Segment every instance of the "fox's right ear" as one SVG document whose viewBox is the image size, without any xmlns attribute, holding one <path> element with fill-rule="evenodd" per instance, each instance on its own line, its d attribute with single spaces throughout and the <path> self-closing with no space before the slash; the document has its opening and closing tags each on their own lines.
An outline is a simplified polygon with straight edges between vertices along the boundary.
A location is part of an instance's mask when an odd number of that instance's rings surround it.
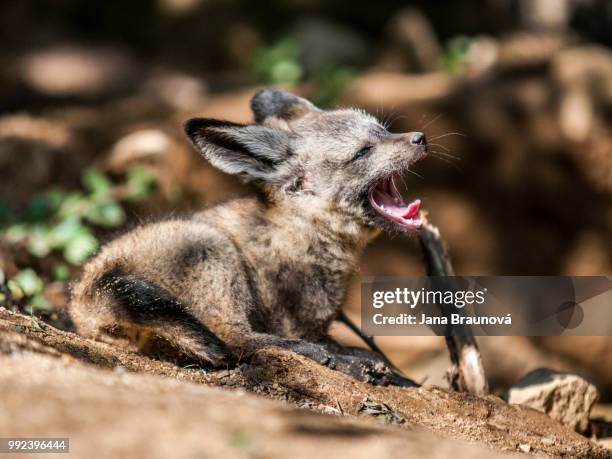
<svg viewBox="0 0 612 459">
<path fill-rule="evenodd" d="M 316 111 L 321 111 L 315 105 L 303 98 L 294 95 L 285 91 L 273 88 L 265 88 L 258 91 L 253 97 L 251 101 L 251 106 L 255 119 L 256 123 L 261 124 L 267 119 L 274 118 L 289 122 L 294 119 L 298 118 L 309 112 Z"/>
<path fill-rule="evenodd" d="M 290 173 L 290 159 L 293 155 L 291 148 L 291 134 L 285 131 L 258 125 L 245 125 L 212 119 L 196 118 L 188 120 L 185 124 L 185 131 L 190 140 L 214 166 L 230 174 L 245 176 L 270 182 L 282 183 Z"/>
</svg>

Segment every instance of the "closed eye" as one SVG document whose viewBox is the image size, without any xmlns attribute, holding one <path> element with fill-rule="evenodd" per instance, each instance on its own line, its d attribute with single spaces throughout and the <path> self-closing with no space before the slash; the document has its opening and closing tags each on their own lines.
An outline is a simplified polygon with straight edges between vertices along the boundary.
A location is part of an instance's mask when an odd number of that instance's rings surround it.
<svg viewBox="0 0 612 459">
<path fill-rule="evenodd" d="M 357 160 L 362 158 L 366 156 L 372 149 L 374 147 L 370 146 L 367 146 L 362 148 L 356 152 L 353 158 L 353 160 Z"/>
</svg>

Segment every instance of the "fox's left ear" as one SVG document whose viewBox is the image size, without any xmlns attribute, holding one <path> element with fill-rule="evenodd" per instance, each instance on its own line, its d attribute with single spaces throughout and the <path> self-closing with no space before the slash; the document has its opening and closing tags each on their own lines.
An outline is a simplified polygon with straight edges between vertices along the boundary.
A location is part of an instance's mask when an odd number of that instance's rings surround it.
<svg viewBox="0 0 612 459">
<path fill-rule="evenodd" d="M 285 91 L 273 88 L 265 88 L 258 91 L 253 97 L 251 101 L 251 106 L 255 119 L 256 123 L 260 124 L 267 120 L 275 118 L 284 121 L 289 122 L 302 116 L 309 112 L 315 112 L 321 110 L 305 99 L 294 95 Z"/>
<path fill-rule="evenodd" d="M 185 131 L 190 140 L 213 165 L 227 173 L 258 179 L 274 183 L 282 183 L 291 172 L 290 161 L 293 155 L 291 148 L 291 134 L 285 131 L 258 125 L 245 125 L 213 119 L 196 118 L 188 120 L 185 124 Z"/>
</svg>

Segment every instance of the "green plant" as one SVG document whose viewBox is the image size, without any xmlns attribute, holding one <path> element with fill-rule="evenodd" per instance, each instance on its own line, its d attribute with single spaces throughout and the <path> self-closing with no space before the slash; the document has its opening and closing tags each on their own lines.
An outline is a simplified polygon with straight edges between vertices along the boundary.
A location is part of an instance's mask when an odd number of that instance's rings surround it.
<svg viewBox="0 0 612 459">
<path fill-rule="evenodd" d="M 472 43 L 472 39 L 467 36 L 461 35 L 452 38 L 448 40 L 440 57 L 440 66 L 443 70 L 452 75 L 460 75 L 463 71 L 467 54 Z"/>
<path fill-rule="evenodd" d="M 353 77 L 354 71 L 348 67 L 332 65 L 312 70 L 308 74 L 300 60 L 300 46 L 297 40 L 287 37 L 270 46 L 258 49 L 254 54 L 252 62 L 252 70 L 256 79 L 262 83 L 274 85 L 293 85 L 305 81 L 310 83 L 313 89 L 312 99 L 318 106 L 325 107 L 332 105 L 347 84 Z"/>
<path fill-rule="evenodd" d="M 313 99 L 314 103 L 321 107 L 327 107 L 332 105 L 348 84 L 354 77 L 354 72 L 351 68 L 345 67 L 331 67 L 323 69 L 314 77 L 316 89 Z"/>
<path fill-rule="evenodd" d="M 52 268 L 50 278 L 56 281 L 66 281 L 71 273 L 67 265 L 80 265 L 97 250 L 99 243 L 95 235 L 95 227 L 117 227 L 125 222 L 126 216 L 122 203 L 126 201 L 137 201 L 147 198 L 154 189 L 155 181 L 145 168 L 136 167 L 128 171 L 125 182 L 116 184 L 102 172 L 94 168 L 87 169 L 82 174 L 81 179 L 83 190 L 67 191 L 57 188 L 53 188 L 33 197 L 22 212 L 11 214 L 7 206 L 0 206 L 0 210 L 7 208 L 5 213 L 0 212 L 0 236 L 10 243 L 22 246 L 34 257 L 42 258 L 54 253 L 60 254 L 64 262 L 56 262 Z M 50 306 L 43 296 L 44 280 L 31 268 L 24 268 L 7 281 L 0 300 L 5 301 L 7 292 L 13 300 L 19 301 L 24 300 L 34 309 L 45 309 Z"/>
<path fill-rule="evenodd" d="M 294 39 L 286 38 L 271 46 L 258 49 L 254 54 L 252 64 L 254 74 L 257 79 L 265 83 L 274 84 L 294 84 L 300 81 L 305 71 L 299 61 L 299 45 Z"/>
<path fill-rule="evenodd" d="M 26 297 L 32 308 L 43 309 L 47 309 L 49 306 L 43 295 L 44 283 L 43 281 L 34 270 L 30 268 L 27 268 L 20 271 L 11 279 L 7 283 L 7 287 L 13 299 L 19 300 Z"/>
</svg>

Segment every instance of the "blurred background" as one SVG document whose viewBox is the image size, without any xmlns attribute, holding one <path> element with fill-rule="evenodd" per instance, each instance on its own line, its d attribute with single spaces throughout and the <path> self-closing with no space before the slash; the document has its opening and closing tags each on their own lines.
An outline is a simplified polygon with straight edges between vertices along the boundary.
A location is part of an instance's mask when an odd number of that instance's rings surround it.
<svg viewBox="0 0 612 459">
<path fill-rule="evenodd" d="M 184 213 L 224 197 L 251 191 L 233 179 L 215 171 L 188 145 L 181 128 L 183 120 L 197 115 L 250 123 L 249 99 L 261 85 L 283 85 L 324 107 L 359 106 L 389 122 L 394 132 L 424 130 L 436 153 L 416 167 L 417 176 L 406 176 L 406 196 L 420 199 L 448 243 L 456 272 L 462 275 L 611 275 L 612 267 L 612 2 L 604 0 L 531 0 L 326 2 L 322 0 L 251 1 L 227 0 L 151 0 L 88 2 L 73 0 L 2 1 L 0 11 L 0 305 L 45 319 L 62 328 L 72 329 L 65 311 L 69 280 L 79 275 L 81 265 L 101 244 L 132 226 L 170 214 Z M 499 392 L 537 365 L 575 371 L 595 382 L 608 401 L 612 395 L 612 341 L 606 337 L 528 339 L 499 337 L 479 340 L 492 386 Z M 399 338 L 378 339 L 393 360 L 417 380 L 442 385 L 449 358 L 439 337 Z M 418 275 L 424 271 L 415 239 L 383 236 L 366 251 L 359 275 Z M 359 316 L 359 284 L 356 278 L 345 309 L 357 321 Z M 346 343 L 359 343 L 339 325 L 333 332 Z"/>
</svg>

